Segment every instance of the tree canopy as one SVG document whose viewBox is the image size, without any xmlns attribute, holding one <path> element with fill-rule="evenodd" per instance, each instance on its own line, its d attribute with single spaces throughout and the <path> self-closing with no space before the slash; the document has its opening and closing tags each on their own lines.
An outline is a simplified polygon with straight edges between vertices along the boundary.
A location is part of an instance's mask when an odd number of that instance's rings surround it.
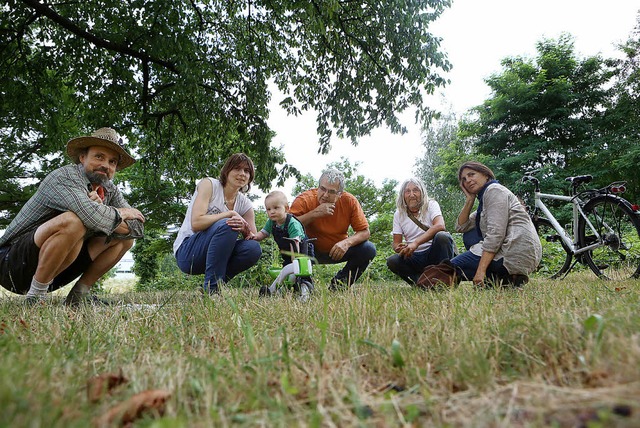
<svg viewBox="0 0 640 428">
<path fill-rule="evenodd" d="M 411 107 L 420 121 L 431 114 L 422 97 L 446 83 L 441 74 L 451 67 L 440 47 L 440 39 L 429 32 L 429 26 L 450 4 L 449 0 L 286 1 L 212 0 L 200 1 L 95 0 L 62 2 L 31 0 L 8 0 L 0 10 L 0 143 L 1 223 L 5 223 L 33 192 L 32 183 L 66 161 L 62 153 L 67 140 L 103 126 L 112 126 L 125 136 L 140 162 L 119 176 L 132 187 L 130 198 L 158 226 L 174 222 L 183 215 L 183 199 L 192 191 L 195 180 L 204 175 L 216 175 L 227 156 L 240 150 L 252 157 L 257 166 L 256 184 L 266 190 L 275 179 L 280 183 L 299 172 L 287 163 L 280 149 L 271 146 L 274 134 L 267 124 L 272 86 L 285 95 L 280 104 L 292 116 L 308 111 L 316 112 L 319 151 L 327 152 L 334 134 L 354 141 L 382 124 L 399 133 L 404 129 L 396 115 Z"/>
<path fill-rule="evenodd" d="M 565 176 L 592 173 L 594 165 L 592 158 L 598 154 L 602 148 L 600 132 L 605 109 L 610 105 L 612 93 L 606 87 L 613 74 L 601 57 L 596 56 L 580 59 L 576 57 L 572 37 L 563 34 L 558 40 L 546 39 L 537 43 L 538 56 L 533 60 L 520 57 L 507 58 L 502 61 L 503 72 L 490 76 L 486 81 L 492 91 L 492 96 L 474 110 L 475 116 L 461 125 L 462 138 L 473 138 L 476 152 L 492 158 L 492 164 L 505 180 L 512 183 L 522 176 L 524 170 L 545 169 L 548 176 L 563 181 Z"/>
<path fill-rule="evenodd" d="M 544 192 L 568 192 L 566 176 L 588 174 L 594 175 L 594 186 L 604 186 L 614 181 L 627 181 L 627 199 L 637 203 L 640 196 L 640 176 L 637 172 L 640 155 L 640 14 L 638 22 L 628 41 L 619 46 L 622 58 L 612 59 L 595 56 L 580 59 L 575 51 L 572 36 L 564 34 L 557 39 L 543 39 L 536 44 L 537 54 L 536 58 L 510 57 L 502 60 L 502 70 L 485 80 L 493 93 L 483 103 L 467 112 L 456 124 L 450 115 L 431 122 L 423 134 L 426 154 L 417 164 L 417 174 L 423 177 L 437 199 L 449 202 L 452 193 L 459 194 L 456 169 L 466 160 L 478 160 L 490 166 L 504 184 L 518 191 L 517 184 L 525 171 L 540 170 L 539 177 L 544 179 Z"/>
<path fill-rule="evenodd" d="M 609 151 L 610 155 L 602 158 L 604 169 L 613 173 L 611 179 L 623 179 L 628 181 L 628 186 L 638 199 L 640 196 L 640 175 L 637 170 L 640 163 L 640 14 L 638 14 L 636 26 L 629 40 L 619 47 L 624 56 L 622 59 L 610 61 L 615 70 L 615 83 L 613 87 L 614 99 L 612 107 L 608 109 L 605 116 L 606 130 L 603 134 L 603 138 Z"/>
</svg>

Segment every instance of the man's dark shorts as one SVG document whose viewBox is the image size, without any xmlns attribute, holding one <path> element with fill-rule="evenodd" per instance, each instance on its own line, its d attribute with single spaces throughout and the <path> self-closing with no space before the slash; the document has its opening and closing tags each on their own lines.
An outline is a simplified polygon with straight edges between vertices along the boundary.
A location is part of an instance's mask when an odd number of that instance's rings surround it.
<svg viewBox="0 0 640 428">
<path fill-rule="evenodd" d="M 0 248 L 0 283 L 5 289 L 18 294 L 26 294 L 30 287 L 31 282 L 37 268 L 40 250 L 37 246 L 34 241 L 35 230 L 24 235 L 12 244 Z M 53 291 L 64 286 L 72 281 L 83 273 L 92 261 L 89 255 L 86 240 L 79 255 L 73 263 L 64 271 L 57 276 L 49 287 L 49 291 Z"/>
</svg>

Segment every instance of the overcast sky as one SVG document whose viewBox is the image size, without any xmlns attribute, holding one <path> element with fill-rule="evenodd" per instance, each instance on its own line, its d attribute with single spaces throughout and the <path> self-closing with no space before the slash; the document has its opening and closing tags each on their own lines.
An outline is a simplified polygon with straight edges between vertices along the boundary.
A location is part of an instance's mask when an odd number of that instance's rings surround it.
<svg viewBox="0 0 640 428">
<path fill-rule="evenodd" d="M 447 76 L 452 82 L 428 104 L 438 109 L 443 104 L 459 114 L 484 101 L 491 94 L 483 80 L 493 73 L 500 72 L 500 60 L 509 56 L 536 56 L 535 43 L 543 38 L 557 38 L 563 31 L 574 36 L 576 52 L 580 58 L 600 54 L 608 58 L 616 55 L 615 45 L 627 41 L 634 27 L 640 3 L 634 0 L 540 0 L 536 1 L 508 0 L 454 0 L 452 6 L 431 27 L 432 33 L 443 38 L 442 46 L 454 68 Z M 273 144 L 277 146 L 283 145 L 288 162 L 299 168 L 303 173 L 310 173 L 317 177 L 328 163 L 340 160 L 341 156 L 347 157 L 352 163 L 360 162 L 359 172 L 380 185 L 385 178 L 395 179 L 400 182 L 412 175 L 415 162 L 423 153 L 419 126 L 412 123 L 413 112 L 403 115 L 410 132 L 401 136 L 392 134 L 386 129 L 377 129 L 371 136 L 362 138 L 356 148 L 347 141 L 334 140 L 329 155 L 318 155 L 315 116 L 310 113 L 300 117 L 288 117 L 278 106 L 281 97 L 274 95 L 269 123 L 277 134 Z M 285 193 L 289 193 L 293 184 L 292 180 L 285 187 Z"/>
</svg>

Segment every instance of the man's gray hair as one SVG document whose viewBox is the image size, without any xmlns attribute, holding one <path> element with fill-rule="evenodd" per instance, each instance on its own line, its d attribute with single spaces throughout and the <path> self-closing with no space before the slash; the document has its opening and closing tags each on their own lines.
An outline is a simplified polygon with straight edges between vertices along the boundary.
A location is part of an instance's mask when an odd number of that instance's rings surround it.
<svg viewBox="0 0 640 428">
<path fill-rule="evenodd" d="M 330 168 L 323 171 L 319 179 L 319 186 L 324 178 L 330 184 L 338 183 L 339 187 L 338 191 L 343 193 L 345 184 L 345 179 L 343 173 L 338 170 L 333 168 Z"/>
<path fill-rule="evenodd" d="M 408 207 L 404 198 L 404 193 L 406 189 L 409 184 L 413 184 L 418 187 L 421 193 L 421 200 L 419 206 L 419 210 L 417 218 L 420 218 L 423 214 L 427 212 L 428 208 L 429 200 L 427 193 L 426 187 L 422 180 L 416 177 L 412 177 L 404 181 L 401 185 L 396 204 L 398 210 L 401 216 L 406 216 L 408 212 Z"/>
</svg>

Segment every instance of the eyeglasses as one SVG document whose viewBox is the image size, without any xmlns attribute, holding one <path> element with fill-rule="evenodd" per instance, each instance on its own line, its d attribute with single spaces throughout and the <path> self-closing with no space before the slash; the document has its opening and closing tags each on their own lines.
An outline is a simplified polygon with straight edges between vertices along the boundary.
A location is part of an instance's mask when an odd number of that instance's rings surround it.
<svg viewBox="0 0 640 428">
<path fill-rule="evenodd" d="M 339 195 L 341 192 L 331 189 L 328 189 L 321 185 L 320 185 L 318 189 L 319 191 L 323 193 L 327 193 L 328 195 L 333 197 Z"/>
</svg>

